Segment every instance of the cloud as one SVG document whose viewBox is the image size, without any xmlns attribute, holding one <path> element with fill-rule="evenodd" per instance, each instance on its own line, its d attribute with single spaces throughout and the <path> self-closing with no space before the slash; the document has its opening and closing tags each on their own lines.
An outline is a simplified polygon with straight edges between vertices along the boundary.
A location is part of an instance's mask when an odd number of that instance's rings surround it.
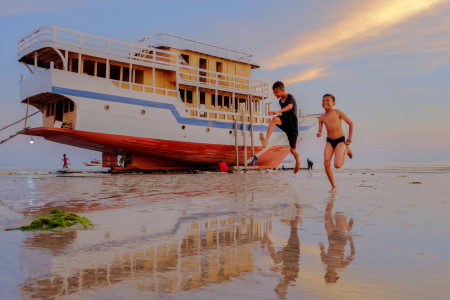
<svg viewBox="0 0 450 300">
<path fill-rule="evenodd" d="M 322 78 L 330 75 L 326 68 L 312 68 L 305 71 L 299 73 L 293 77 L 290 77 L 283 80 L 283 81 L 286 85 L 298 82 L 307 81 Z"/>
<path fill-rule="evenodd" d="M 21 8 L 15 7 L 17 8 L 5 8 L 7 9 L 1 8 L 0 11 L 0 15 L 11 14 L 19 14 L 29 12 L 42 11 L 46 10 L 50 10 L 52 8 L 42 7 L 27 7 Z"/>
<path fill-rule="evenodd" d="M 19 0 L 21 1 L 13 0 L 2 0 L 0 4 L 0 15 L 15 14 L 20 14 L 30 12 L 45 11 L 52 10 L 56 10 L 68 7 L 72 7 L 80 3 L 67 2 L 56 0 L 42 0 L 38 1 L 34 0 Z"/>
<path fill-rule="evenodd" d="M 422 13 L 441 3 L 449 2 L 449 0 L 373 0 L 367 2 L 363 9 L 346 14 L 346 17 L 334 23 L 306 34 L 300 36 L 296 38 L 297 42 L 286 51 L 272 58 L 267 59 L 265 63 L 269 69 L 274 69 L 294 64 L 311 63 L 311 58 L 321 54 L 340 50 L 343 45 L 359 41 L 364 41 L 377 36 L 383 33 L 390 27 Z"/>
</svg>

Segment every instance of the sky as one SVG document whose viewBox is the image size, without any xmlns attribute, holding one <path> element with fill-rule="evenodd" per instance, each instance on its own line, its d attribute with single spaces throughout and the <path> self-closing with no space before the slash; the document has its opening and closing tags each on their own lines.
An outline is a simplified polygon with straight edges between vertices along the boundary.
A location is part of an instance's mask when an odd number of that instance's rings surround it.
<svg viewBox="0 0 450 300">
<path fill-rule="evenodd" d="M 262 67 L 253 71 L 251 77 L 272 82 L 279 80 L 286 82 L 286 91 L 293 94 L 304 114 L 322 113 L 321 100 L 324 93 L 332 93 L 336 98 L 336 107 L 346 113 L 355 125 L 352 148 L 355 162 L 388 162 L 449 161 L 450 135 L 450 0 L 332 0 L 312 1 L 306 0 L 280 1 L 210 1 L 202 0 L 180 1 L 106 1 L 0 0 L 0 121 L 0 128 L 25 116 L 27 106 L 20 103 L 19 86 L 14 87 L 6 96 L 1 97 L 20 80 L 20 75 L 28 76 L 28 70 L 17 61 L 17 42 L 23 36 L 41 25 L 53 25 L 100 36 L 129 42 L 156 32 L 167 32 L 253 54 L 254 61 Z M 90 157 L 102 158 L 99 153 L 50 142 L 38 137 L 32 146 L 27 136 L 19 136 L 0 146 L 0 164 L 17 165 L 58 165 L 63 153 L 67 154 L 76 165 Z M 323 161 L 324 138 L 318 138 L 313 134 L 300 143 L 298 148 L 301 160 L 311 159 L 316 162 Z M 0 141 L 24 127 L 23 123 L 0 132 Z M 42 117 L 34 116 L 28 122 L 33 127 L 42 126 Z"/>
</svg>

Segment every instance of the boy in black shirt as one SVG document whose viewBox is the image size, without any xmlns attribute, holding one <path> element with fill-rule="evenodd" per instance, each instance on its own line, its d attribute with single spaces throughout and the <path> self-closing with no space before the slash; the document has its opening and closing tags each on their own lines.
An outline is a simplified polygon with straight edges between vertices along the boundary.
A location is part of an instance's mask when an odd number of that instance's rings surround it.
<svg viewBox="0 0 450 300">
<path fill-rule="evenodd" d="M 294 171 L 294 175 L 300 170 L 300 162 L 298 152 L 297 153 L 296 148 L 298 133 L 298 119 L 296 114 L 297 110 L 297 106 L 296 101 L 292 95 L 285 92 L 285 88 L 283 82 L 278 81 L 273 84 L 273 94 L 279 99 L 279 103 L 282 109 L 276 112 L 270 110 L 269 115 L 275 115 L 269 125 L 266 136 L 265 138 L 263 133 L 260 133 L 260 139 L 263 147 L 266 148 L 270 137 L 276 125 L 287 134 L 290 146 L 290 151 L 293 155 L 296 161 L 296 165 Z"/>
</svg>

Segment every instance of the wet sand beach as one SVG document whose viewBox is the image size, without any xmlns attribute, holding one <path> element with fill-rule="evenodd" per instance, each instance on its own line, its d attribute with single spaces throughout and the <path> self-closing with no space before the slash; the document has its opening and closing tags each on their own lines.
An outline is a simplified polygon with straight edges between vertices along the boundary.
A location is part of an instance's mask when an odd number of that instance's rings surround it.
<svg viewBox="0 0 450 300">
<path fill-rule="evenodd" d="M 449 193 L 450 171 L 448 165 L 422 167 L 402 165 L 390 168 L 367 166 L 342 170 L 335 173 L 339 191 L 333 196 L 326 192 L 331 188 L 323 171 L 301 171 L 296 177 L 290 172 L 222 174 L 218 173 L 190 174 L 107 175 L 73 178 L 50 175 L 0 175 L 0 299 L 228 299 L 403 299 L 444 299 L 448 297 L 450 276 L 450 220 Z M 92 220 L 94 228 L 27 232 L 3 230 L 29 224 L 32 216 L 44 214 L 55 208 L 76 213 Z"/>
</svg>

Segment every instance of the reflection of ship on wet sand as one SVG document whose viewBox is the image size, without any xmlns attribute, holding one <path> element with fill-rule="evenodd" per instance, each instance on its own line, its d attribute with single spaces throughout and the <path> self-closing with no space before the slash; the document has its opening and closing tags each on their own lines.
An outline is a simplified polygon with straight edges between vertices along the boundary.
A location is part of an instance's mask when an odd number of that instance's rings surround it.
<svg viewBox="0 0 450 300">
<path fill-rule="evenodd" d="M 21 252 L 21 263 L 36 271 L 20 287 L 22 297 L 55 297 L 105 287 L 110 288 L 112 284 L 127 282 L 140 291 L 163 293 L 173 293 L 199 289 L 209 284 L 220 283 L 253 270 L 253 253 L 261 247 L 260 241 L 271 229 L 271 221 L 259 221 L 249 218 L 222 217 L 200 222 L 195 221 L 185 224 L 173 236 L 164 236 L 164 239 L 152 237 L 151 242 L 137 240 L 132 243 L 113 242 L 102 249 L 103 244 L 83 249 L 73 254 L 70 250 L 70 244 L 76 242 L 77 234 L 73 232 L 61 233 L 61 244 L 56 246 L 48 241 L 54 239 L 51 234 L 39 234 L 29 239 Z M 35 260 L 30 261 L 29 256 L 37 248 L 48 249 L 47 259 L 38 259 L 46 263 L 37 266 Z M 46 266 L 50 265 L 50 270 L 44 271 Z M 40 288 L 36 289 L 37 284 Z"/>
</svg>

